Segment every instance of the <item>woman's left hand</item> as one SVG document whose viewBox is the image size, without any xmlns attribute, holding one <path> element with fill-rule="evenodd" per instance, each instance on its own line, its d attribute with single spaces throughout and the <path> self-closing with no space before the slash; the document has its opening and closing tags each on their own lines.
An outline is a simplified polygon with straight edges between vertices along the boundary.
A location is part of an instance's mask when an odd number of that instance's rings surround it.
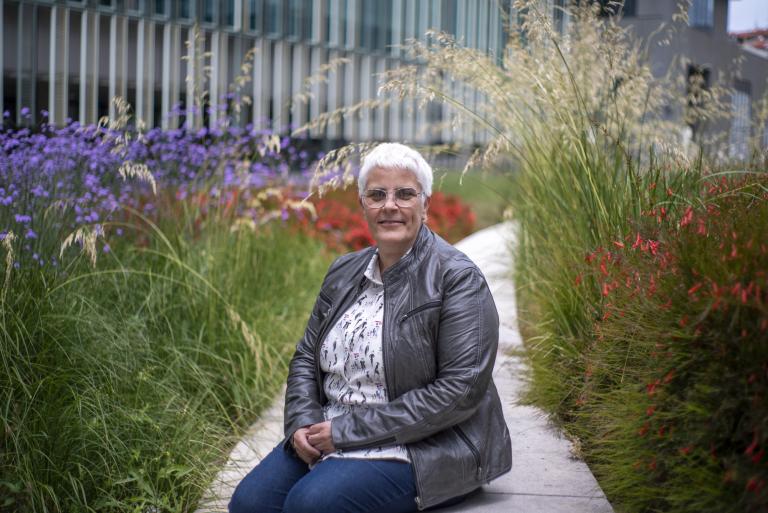
<svg viewBox="0 0 768 513">
<path fill-rule="evenodd" d="M 333 443 L 331 431 L 331 420 L 312 425 L 308 428 L 307 439 L 312 446 L 324 454 L 329 454 L 335 452 L 336 449 Z"/>
</svg>

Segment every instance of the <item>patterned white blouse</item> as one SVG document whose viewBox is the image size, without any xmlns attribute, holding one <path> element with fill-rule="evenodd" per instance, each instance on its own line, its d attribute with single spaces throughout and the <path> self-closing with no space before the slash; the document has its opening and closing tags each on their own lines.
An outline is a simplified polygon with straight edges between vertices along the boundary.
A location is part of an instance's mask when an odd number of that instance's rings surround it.
<svg viewBox="0 0 768 513">
<path fill-rule="evenodd" d="M 378 262 L 378 251 L 371 259 L 365 272 L 367 284 L 355 302 L 341 317 L 325 338 L 320 351 L 320 367 L 325 374 L 324 390 L 329 402 L 324 406 L 324 415 L 327 420 L 346 413 L 366 408 L 371 405 L 388 403 L 388 395 L 384 375 L 382 352 L 382 333 L 384 293 Z M 333 457 L 375 459 L 391 459 L 410 462 L 404 445 L 387 445 L 380 447 L 342 451 L 324 455 L 323 459 Z"/>
</svg>

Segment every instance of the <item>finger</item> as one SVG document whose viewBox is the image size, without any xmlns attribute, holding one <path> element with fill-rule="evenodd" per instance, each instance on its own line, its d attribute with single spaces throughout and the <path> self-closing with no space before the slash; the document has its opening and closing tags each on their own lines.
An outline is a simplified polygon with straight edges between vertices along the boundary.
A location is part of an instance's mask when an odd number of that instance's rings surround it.
<svg viewBox="0 0 768 513">
<path fill-rule="evenodd" d="M 310 445 L 316 448 L 320 445 L 324 445 L 323 444 L 327 438 L 321 434 L 316 434 L 314 435 L 308 435 L 307 439 Z"/>
<path fill-rule="evenodd" d="M 301 450 L 307 454 L 313 457 L 320 457 L 320 451 L 304 437 L 299 437 L 299 439 L 297 442 L 297 450 Z"/>
</svg>

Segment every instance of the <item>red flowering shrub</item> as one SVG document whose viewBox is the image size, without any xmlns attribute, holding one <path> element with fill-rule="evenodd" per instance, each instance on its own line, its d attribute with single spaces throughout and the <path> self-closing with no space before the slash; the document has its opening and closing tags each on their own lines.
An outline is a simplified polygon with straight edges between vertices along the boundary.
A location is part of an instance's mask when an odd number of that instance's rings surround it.
<svg viewBox="0 0 768 513">
<path fill-rule="evenodd" d="M 584 353 L 588 363 L 575 407 L 594 416 L 602 426 L 620 424 L 625 433 L 611 433 L 612 440 L 626 449 L 624 454 L 648 489 L 664 484 L 676 491 L 659 500 L 658 510 L 675 511 L 698 506 L 698 511 L 715 511 L 717 505 L 705 502 L 719 496 L 719 504 L 731 504 L 734 511 L 768 511 L 768 403 L 768 239 L 768 179 L 763 175 L 745 178 L 712 180 L 706 183 L 699 203 L 671 211 L 659 207 L 643 212 L 644 223 L 634 232 L 586 255 L 586 271 L 574 279 L 577 287 L 592 287 L 600 301 L 594 305 L 594 339 Z M 606 395 L 623 393 L 627 410 L 612 413 L 603 409 Z M 719 491 L 714 494 L 696 494 L 703 487 Z M 620 391 L 629 383 L 634 383 L 634 392 Z M 690 495 L 678 495 L 681 490 L 691 490 Z"/>
<path fill-rule="evenodd" d="M 322 239 L 333 251 L 356 250 L 375 244 L 363 215 L 356 189 L 335 190 L 321 198 L 311 200 L 318 216 L 314 221 L 305 215 L 300 222 L 302 229 L 312 236 Z M 458 197 L 443 194 L 435 191 L 431 197 L 427 220 L 427 224 L 431 229 L 450 242 L 456 242 L 472 233 L 476 220 L 475 215 L 468 206 L 462 203 Z"/>
<path fill-rule="evenodd" d="M 355 251 L 375 244 L 358 201 L 356 189 L 335 190 L 320 198 L 310 198 L 311 208 L 301 202 L 301 195 L 290 188 L 245 189 L 221 189 L 215 197 L 203 192 L 181 198 L 173 194 L 164 194 L 156 198 L 157 210 L 166 213 L 173 211 L 172 219 L 186 219 L 191 217 L 181 215 L 184 210 L 192 210 L 195 214 L 191 216 L 193 226 L 187 227 L 196 236 L 212 217 L 217 222 L 224 221 L 236 228 L 246 225 L 252 228 L 263 225 L 270 220 L 279 219 L 289 223 L 296 231 L 321 240 L 334 252 Z M 476 218 L 474 212 L 457 197 L 435 192 L 431 198 L 427 223 L 431 229 L 450 242 L 456 242 L 473 232 Z M 143 241 L 142 237 L 139 233 L 139 242 Z"/>
</svg>

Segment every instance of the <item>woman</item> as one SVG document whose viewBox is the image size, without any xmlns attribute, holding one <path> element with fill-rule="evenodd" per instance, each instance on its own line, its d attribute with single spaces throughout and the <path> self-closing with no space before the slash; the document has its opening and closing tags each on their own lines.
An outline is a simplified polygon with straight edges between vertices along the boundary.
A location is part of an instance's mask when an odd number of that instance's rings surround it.
<svg viewBox="0 0 768 513">
<path fill-rule="evenodd" d="M 231 513 L 280 512 L 409 512 L 460 501 L 468 493 L 511 469 L 511 445 L 492 375 L 498 340 L 498 315 L 487 285 L 479 269 L 463 254 L 425 227 L 433 180 L 431 168 L 419 153 L 403 145 L 386 143 L 378 146 L 365 157 L 359 176 L 360 203 L 377 246 L 339 257 L 329 268 L 307 326 L 290 364 L 285 404 L 285 440 L 239 483 L 229 507 Z"/>
</svg>

